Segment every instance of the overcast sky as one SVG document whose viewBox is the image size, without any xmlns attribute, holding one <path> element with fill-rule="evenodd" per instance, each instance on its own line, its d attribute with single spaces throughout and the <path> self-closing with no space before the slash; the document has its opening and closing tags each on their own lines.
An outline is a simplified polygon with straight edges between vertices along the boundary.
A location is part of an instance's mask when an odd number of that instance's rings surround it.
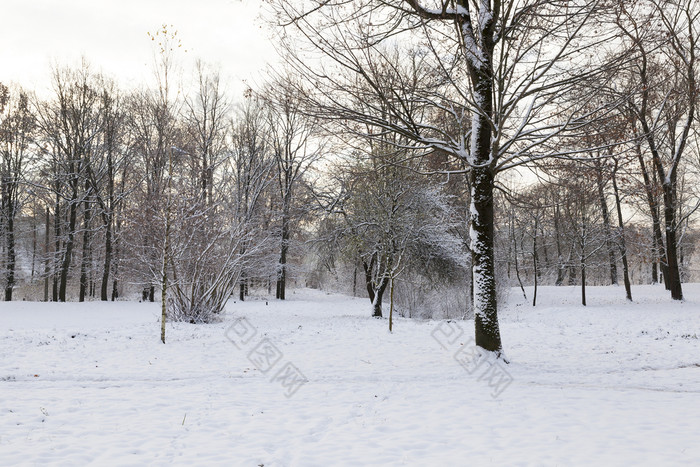
<svg viewBox="0 0 700 467">
<path fill-rule="evenodd" d="M 6 83 L 14 82 L 39 92 L 48 87 L 52 63 L 71 65 L 79 63 L 81 56 L 85 56 L 95 69 L 100 69 L 128 87 L 146 82 L 152 76 L 153 48 L 146 32 L 156 32 L 162 24 L 172 24 L 188 53 L 182 56 L 186 80 L 191 72 L 191 64 L 197 57 L 220 69 L 232 92 L 237 93 L 243 89 L 242 79 L 255 80 L 256 75 L 274 55 L 272 45 L 268 39 L 269 33 L 259 17 L 262 2 L 258 0 L 0 0 L 0 81 Z"/>
</svg>

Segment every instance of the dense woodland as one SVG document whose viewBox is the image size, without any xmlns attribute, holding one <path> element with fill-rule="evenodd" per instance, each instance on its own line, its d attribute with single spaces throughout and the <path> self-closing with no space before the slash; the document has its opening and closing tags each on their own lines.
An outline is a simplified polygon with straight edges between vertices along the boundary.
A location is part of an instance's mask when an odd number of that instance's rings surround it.
<svg viewBox="0 0 700 467">
<path fill-rule="evenodd" d="M 238 301 L 261 292 L 284 300 L 290 284 L 340 290 L 369 298 L 374 316 L 386 315 L 389 301 L 397 314 L 414 317 L 475 317 L 478 345 L 497 352 L 501 348 L 496 313 L 498 300 L 512 287 L 536 286 L 527 298 L 536 306 L 538 285 L 578 285 L 585 306 L 585 285 L 620 284 L 619 293 L 633 300 L 635 284 L 663 283 L 673 298 L 682 299 L 682 282 L 695 279 L 697 180 L 700 158 L 698 123 L 700 4 L 696 1 L 489 1 L 271 0 L 271 20 L 277 24 L 285 65 L 269 70 L 267 80 L 239 96 L 227 94 L 218 74 L 203 64 L 180 73 L 178 34 L 165 27 L 153 34 L 155 79 L 152 85 L 127 90 L 86 62 L 51 69 L 51 91 L 39 93 L 16 84 L 0 85 L 0 279 L 6 300 L 162 300 L 170 319 L 198 322 L 214 319 L 231 296 Z"/>
</svg>

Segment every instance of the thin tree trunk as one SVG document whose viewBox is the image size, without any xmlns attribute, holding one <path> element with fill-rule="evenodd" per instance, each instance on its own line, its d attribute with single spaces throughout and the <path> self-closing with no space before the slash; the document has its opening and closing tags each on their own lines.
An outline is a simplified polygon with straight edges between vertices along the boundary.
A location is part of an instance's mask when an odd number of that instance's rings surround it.
<svg viewBox="0 0 700 467">
<path fill-rule="evenodd" d="M 83 234 L 82 257 L 80 271 L 80 279 L 79 302 L 84 302 L 88 292 L 88 268 L 90 260 L 89 243 L 90 245 L 90 232 L 91 212 L 89 204 L 89 195 L 85 200 L 83 206 Z M 86 183 L 86 191 L 89 189 L 87 181 Z"/>
<path fill-rule="evenodd" d="M 661 225 L 657 197 L 655 191 L 656 183 L 653 182 L 646 167 L 640 144 L 636 144 L 635 148 L 641 172 L 644 182 L 647 201 L 652 219 L 653 242 L 654 246 L 653 261 L 659 263 L 665 286 L 668 291 L 670 287 L 668 280 L 666 254 L 663 242 L 663 238 L 660 226 Z M 656 268 L 652 268 L 652 282 L 657 283 L 659 278 L 654 276 L 656 276 Z M 655 177 L 655 171 L 651 174 Z"/>
<path fill-rule="evenodd" d="M 559 206 L 557 203 L 555 206 L 554 219 L 555 235 L 556 239 L 557 255 L 557 277 L 555 283 L 556 286 L 560 286 L 563 284 L 565 273 L 565 269 L 561 247 L 560 231 L 559 224 Z"/>
<path fill-rule="evenodd" d="M 358 269 L 357 265 L 357 261 L 355 261 L 354 269 L 353 273 L 353 277 L 352 296 L 356 298 L 357 278 Z"/>
<path fill-rule="evenodd" d="M 37 245 L 38 241 L 38 233 L 37 231 L 38 227 L 37 222 L 36 203 L 33 204 L 32 229 L 32 250 L 31 273 L 31 280 L 33 284 L 36 270 Z"/>
<path fill-rule="evenodd" d="M 537 293 L 538 281 L 538 266 L 537 243 L 537 234 L 538 222 L 536 217 L 535 220 L 535 226 L 533 240 L 533 257 L 534 279 L 534 287 L 532 307 L 536 306 Z"/>
<path fill-rule="evenodd" d="M 514 256 L 514 266 L 517 279 L 525 300 L 527 300 L 526 292 L 523 285 L 519 271 L 518 253 L 517 248 L 517 241 L 513 232 Z M 513 230 L 514 232 L 514 227 Z"/>
<path fill-rule="evenodd" d="M 74 244 L 74 238 L 77 219 L 77 193 L 74 192 L 74 195 L 69 206 L 69 222 L 63 257 L 61 264 L 60 270 L 59 285 L 58 300 L 62 302 L 66 302 L 67 283 L 68 275 L 70 267 Z"/>
<path fill-rule="evenodd" d="M 100 298 L 103 302 L 108 300 L 108 293 L 109 277 L 111 266 L 113 248 L 112 247 L 112 223 L 110 218 L 105 224 L 106 229 L 105 232 L 105 258 L 101 282 L 100 294 Z"/>
<path fill-rule="evenodd" d="M 581 293 L 582 305 L 586 307 L 586 270 L 585 261 L 583 257 L 582 256 L 580 261 L 581 275 Z"/>
<path fill-rule="evenodd" d="M 277 284 L 277 299 L 285 300 L 286 290 L 286 281 L 287 255 L 289 243 L 289 214 L 285 212 L 282 219 L 281 245 L 280 250 L 280 256 L 278 277 Z"/>
<path fill-rule="evenodd" d="M 394 280 L 392 276 L 390 286 L 390 305 L 389 326 L 389 331 L 392 332 L 393 328 L 393 321 L 394 299 Z"/>
<path fill-rule="evenodd" d="M 582 206 L 581 211 L 581 228 L 580 251 L 580 257 L 581 283 L 581 291 L 582 305 L 586 307 L 586 267 L 585 262 L 586 258 L 585 254 L 586 244 L 586 220 L 584 208 Z"/>
<path fill-rule="evenodd" d="M 107 205 L 103 207 L 103 211 L 102 218 L 105 229 L 105 258 L 103 268 L 100 291 L 100 298 L 103 302 L 108 300 L 108 292 L 109 278 L 113 256 L 112 234 L 114 199 L 114 172 L 111 148 L 108 148 L 107 167 L 108 196 Z"/>
<path fill-rule="evenodd" d="M 114 301 L 119 297 L 118 288 L 119 258 L 120 256 L 119 233 L 121 230 L 120 212 L 119 207 L 122 203 L 119 203 L 118 206 L 116 226 L 115 227 L 116 229 L 114 233 L 115 237 L 113 244 L 113 271 L 112 275 L 113 279 L 112 284 L 112 289 L 111 300 Z"/>
<path fill-rule="evenodd" d="M 626 243 L 624 229 L 624 223 L 621 208 L 621 202 L 616 179 L 617 167 L 617 160 L 615 163 L 615 169 L 612 173 L 612 181 L 615 198 L 618 219 L 619 245 L 623 268 L 623 278 L 627 300 L 632 301 L 631 284 L 629 274 L 629 269 L 627 256 Z"/>
<path fill-rule="evenodd" d="M 49 262 L 49 246 L 50 224 L 50 212 L 48 206 L 46 207 L 45 228 L 45 235 L 44 256 L 45 254 L 44 263 L 44 301 L 47 302 L 49 301 L 49 273 L 50 269 Z"/>
<path fill-rule="evenodd" d="M 374 298 L 372 302 L 373 310 L 373 317 L 382 317 L 382 307 L 383 295 L 389 283 L 389 279 L 385 277 L 381 281 L 374 295 Z"/>
<path fill-rule="evenodd" d="M 60 194 L 58 191 L 58 187 L 56 187 L 56 199 L 54 219 L 54 241 L 55 243 L 53 263 L 52 292 L 52 301 L 57 302 L 58 300 L 58 283 L 57 264 L 59 252 L 61 251 L 60 228 L 61 221 L 60 216 Z"/>
<path fill-rule="evenodd" d="M 369 298 L 370 302 L 374 303 L 375 293 L 374 288 L 372 285 L 372 271 L 375 260 L 375 257 L 373 256 L 370 261 L 369 265 L 363 260 L 362 262 L 365 275 L 365 283 Z"/>
<path fill-rule="evenodd" d="M 601 164 L 599 159 L 595 159 L 594 162 L 596 170 L 596 180 L 598 199 L 602 215 L 605 238 L 605 243 L 607 248 L 610 272 L 611 285 L 618 285 L 617 272 L 617 268 L 613 244 L 611 243 L 612 232 L 610 224 L 610 216 L 604 189 L 604 184 Z"/>
<path fill-rule="evenodd" d="M 6 270 L 5 301 L 12 301 L 13 290 L 15 285 L 16 253 L 15 248 L 14 215 L 14 207 L 11 205 L 15 202 L 10 198 L 7 208 L 7 228 L 6 237 L 7 241 Z"/>
</svg>

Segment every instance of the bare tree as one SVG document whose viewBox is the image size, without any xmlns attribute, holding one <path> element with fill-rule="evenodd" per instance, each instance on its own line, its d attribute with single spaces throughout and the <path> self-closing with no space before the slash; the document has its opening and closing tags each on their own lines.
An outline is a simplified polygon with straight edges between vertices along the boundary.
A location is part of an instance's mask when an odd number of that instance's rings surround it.
<svg viewBox="0 0 700 467">
<path fill-rule="evenodd" d="M 654 172 L 663 192 L 665 239 L 665 257 L 666 275 L 672 298 L 679 300 L 683 298 L 678 257 L 678 183 L 680 166 L 695 122 L 698 93 L 698 79 L 697 58 L 700 34 L 700 3 L 695 0 L 684 0 L 677 2 L 651 0 L 630 5 L 620 3 L 617 25 L 624 34 L 636 56 L 635 64 L 629 71 L 634 93 L 628 100 L 628 105 L 639 129 L 640 136 L 650 153 Z M 654 202 L 650 199 L 650 207 L 654 213 Z M 648 174 L 645 178 L 645 184 L 650 185 Z"/>
<path fill-rule="evenodd" d="M 251 238 L 245 229 L 252 229 L 265 223 L 265 203 L 269 193 L 275 161 L 268 147 L 269 138 L 267 132 L 266 110 L 262 102 L 256 98 L 249 92 L 236 117 L 232 120 L 227 147 L 227 156 L 223 165 L 222 179 L 226 181 L 225 190 L 231 194 L 227 200 L 226 207 L 232 219 L 245 230 L 241 233 L 243 240 L 238 246 L 240 255 L 247 255 L 249 245 L 246 239 Z M 240 273 L 239 288 L 239 298 L 242 302 L 247 294 L 249 279 L 262 271 L 266 275 L 264 265 L 254 263 L 254 258 L 249 258 Z"/>
<path fill-rule="evenodd" d="M 585 34 L 595 12 L 604 5 L 601 1 L 482 1 L 452 0 L 431 2 L 368 0 L 349 2 L 342 0 L 311 0 L 300 2 L 277 0 L 277 10 L 282 23 L 295 28 L 301 40 L 312 47 L 312 53 L 303 56 L 298 51 L 304 49 L 293 39 L 286 41 L 291 62 L 319 91 L 310 97 L 310 104 L 326 118 L 363 122 L 403 136 L 414 150 L 443 151 L 467 165 L 471 184 L 471 244 L 474 284 L 476 345 L 500 355 L 502 348 L 498 322 L 494 265 L 494 215 L 493 192 L 497 175 L 507 169 L 562 152 L 553 142 L 573 126 L 573 116 L 582 104 L 554 106 L 559 97 L 599 69 L 598 54 L 588 53 L 610 40 L 605 33 L 596 36 Z M 352 102 L 370 102 L 360 112 Z"/>
<path fill-rule="evenodd" d="M 54 160 L 49 163 L 53 169 L 51 185 L 56 197 L 56 208 L 55 217 L 57 243 L 63 237 L 60 260 L 57 299 L 61 301 L 66 301 L 68 278 L 75 245 L 79 209 L 86 199 L 86 171 L 87 163 L 102 127 L 101 114 L 99 110 L 99 77 L 93 74 L 88 64 L 84 61 L 79 69 L 55 69 L 53 76 L 54 95 L 53 100 L 37 105 L 37 121 L 41 136 L 52 149 L 50 153 Z M 67 206 L 67 219 L 64 236 L 59 236 L 59 207 L 64 201 Z"/>
<path fill-rule="evenodd" d="M 292 231 L 302 213 L 299 206 L 299 191 L 306 173 L 323 155 L 324 145 L 320 138 L 320 122 L 302 112 L 301 101 L 295 94 L 296 89 L 287 82 L 294 78 L 289 77 L 270 83 L 262 93 L 267 102 L 270 146 L 276 163 L 276 175 L 280 209 L 280 241 L 276 291 L 276 298 L 284 300 L 286 295 L 288 256 Z"/>
<path fill-rule="evenodd" d="M 194 98 L 185 98 L 186 109 L 185 116 L 188 138 L 193 146 L 191 150 L 191 169 L 200 191 L 202 199 L 209 205 L 214 204 L 214 197 L 213 188 L 215 183 L 214 174 L 223 162 L 226 118 L 229 106 L 221 88 L 220 78 L 217 72 L 208 73 L 203 62 L 198 61 L 196 66 L 197 82 L 198 89 Z"/>
<path fill-rule="evenodd" d="M 16 281 L 17 258 L 16 249 L 16 233 L 15 220 L 21 209 L 25 196 L 20 188 L 28 167 L 28 152 L 34 126 L 34 117 L 30 109 L 28 96 L 20 89 L 11 90 L 0 82 L 0 240 L 6 254 L 2 261 L 4 277 L 4 301 L 11 301 Z"/>
<path fill-rule="evenodd" d="M 142 165 L 143 180 L 140 189 L 144 201 L 133 214 L 135 218 L 141 218 L 140 226 L 142 230 L 138 233 L 141 262 L 145 269 L 142 279 L 146 282 L 143 294 L 144 299 L 155 301 L 155 284 L 161 284 L 162 272 L 160 268 L 163 249 L 156 242 L 157 237 L 152 230 L 153 225 L 148 220 L 158 216 L 165 202 L 168 180 L 168 164 L 172 147 L 178 145 L 178 137 L 182 132 L 178 120 L 181 103 L 174 81 L 176 51 L 182 46 L 176 31 L 164 24 L 159 30 L 149 36 L 154 44 L 154 71 L 156 84 L 154 89 L 141 91 L 133 95 L 128 111 L 130 116 L 129 124 L 133 137 L 133 148 Z"/>
</svg>

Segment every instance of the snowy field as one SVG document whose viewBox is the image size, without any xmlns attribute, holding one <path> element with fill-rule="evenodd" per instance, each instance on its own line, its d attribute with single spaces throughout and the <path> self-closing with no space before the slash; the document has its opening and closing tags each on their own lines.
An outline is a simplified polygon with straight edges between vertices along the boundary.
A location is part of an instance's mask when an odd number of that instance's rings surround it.
<svg viewBox="0 0 700 467">
<path fill-rule="evenodd" d="M 168 344 L 159 343 L 159 304 L 118 302 L 76 304 L 0 303 L 0 465 L 219 465 L 252 466 L 410 465 L 419 466 L 552 465 L 700 465 L 700 285 L 687 284 L 684 303 L 673 303 L 661 287 L 634 287 L 635 304 L 625 303 L 623 288 L 589 288 L 587 307 L 578 306 L 579 290 L 572 288 L 540 288 L 537 308 L 524 304 L 517 289 L 501 312 L 501 328 L 509 366 L 475 359 L 470 342 L 474 323 L 396 320 L 393 334 L 388 334 L 388 321 L 369 318 L 368 301 L 298 289 L 287 302 L 257 300 L 229 304 L 223 322 L 214 325 L 168 324 Z M 297 369 L 308 381 L 295 379 Z"/>
</svg>

